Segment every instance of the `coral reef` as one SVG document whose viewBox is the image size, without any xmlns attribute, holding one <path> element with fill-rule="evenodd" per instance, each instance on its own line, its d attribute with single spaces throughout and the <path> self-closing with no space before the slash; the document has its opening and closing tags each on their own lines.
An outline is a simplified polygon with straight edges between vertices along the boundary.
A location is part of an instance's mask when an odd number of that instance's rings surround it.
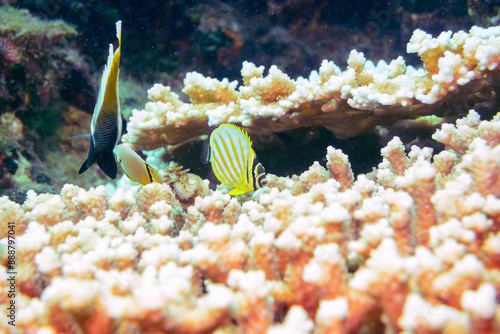
<svg viewBox="0 0 500 334">
<path fill-rule="evenodd" d="M 232 197 L 217 188 L 214 192 L 175 166 L 170 166 L 169 184 L 149 184 L 136 191 L 121 185 L 112 196 L 101 186 L 87 190 L 66 184 L 59 195 L 29 193 L 22 206 L 4 197 L 0 198 L 1 222 L 16 221 L 18 264 L 18 319 L 14 329 L 1 317 L 0 329 L 10 333 L 42 332 L 47 333 L 118 333 L 141 332 L 196 333 L 367 333 L 392 332 L 431 333 L 491 333 L 500 331 L 500 309 L 498 298 L 500 291 L 500 113 L 490 121 L 482 121 L 473 109 L 466 117 L 453 124 L 444 124 L 432 137 L 446 147 L 441 153 L 433 154 L 432 149 L 413 147 L 406 153 L 400 138 L 394 137 L 381 152 L 384 161 L 370 173 L 353 177 L 347 156 L 339 150 L 328 148 L 326 168 L 316 163 L 301 175 L 287 178 L 268 175 L 268 185 L 252 194 Z M 179 187 L 184 181 L 198 188 L 195 200 L 181 204 L 178 197 L 191 192 Z M 0 252 L 0 286 L 6 290 L 7 252 Z M 7 230 L 1 229 L 1 248 L 6 246 Z M 5 294 L 0 296 L 0 304 L 3 309 L 8 301 Z"/>
<path fill-rule="evenodd" d="M 377 126 L 388 126 L 404 119 L 406 124 L 426 122 L 420 116 L 439 116 L 425 119 L 434 126 L 464 113 L 475 104 L 492 96 L 493 86 L 498 85 L 500 54 L 497 49 L 500 44 L 500 26 L 487 29 L 473 27 L 468 34 L 462 31 L 455 33 L 445 32 L 434 38 L 419 29 L 415 31 L 407 47 L 408 53 L 417 53 L 423 62 L 423 68 L 418 70 L 410 66 L 406 66 L 403 58 L 399 57 L 388 64 L 382 60 L 375 66 L 371 61 L 367 61 L 362 53 L 352 51 L 349 57 L 347 70 L 342 71 L 332 62 L 324 60 L 319 71 L 313 71 L 308 79 L 300 78 L 293 80 L 274 65 L 269 70 L 268 76 L 264 76 L 264 68 L 245 61 L 241 73 L 244 85 L 237 87 L 237 81 L 220 80 L 204 77 L 195 71 L 186 75 L 183 92 L 190 96 L 191 103 L 185 103 L 168 87 L 156 83 L 147 93 L 152 102 L 147 103 L 144 110 L 134 110 L 130 119 L 128 131 L 123 140 L 138 149 L 150 150 L 166 145 L 179 145 L 197 139 L 221 123 L 239 123 L 246 127 L 255 136 L 307 127 L 322 126 L 328 129 L 338 138 L 348 138 L 372 130 Z"/>
<path fill-rule="evenodd" d="M 89 67 L 74 45 L 78 32 L 71 26 L 61 20 L 45 21 L 33 16 L 27 11 L 8 6 L 0 6 L 0 59 L 2 63 L 0 68 L 2 75 L 5 79 L 0 85 L 0 105 L 4 112 L 15 112 L 20 115 L 24 112 L 43 111 L 48 107 L 48 103 L 52 103 L 63 94 L 70 94 L 67 87 L 76 82 L 82 86 L 80 92 L 88 87 L 89 77 Z M 29 121 L 36 121 L 36 117 L 30 117 Z M 23 120 L 28 122 L 28 118 Z"/>
<path fill-rule="evenodd" d="M 75 28 L 60 20 L 45 21 L 24 10 L 4 5 L 0 7 L 0 159 L 0 192 L 22 202 L 28 189 L 46 192 L 58 192 L 63 184 L 57 184 L 57 180 L 61 177 L 61 173 L 53 173 L 52 162 L 45 159 L 55 153 L 61 155 L 59 148 L 60 138 L 55 134 L 68 125 L 67 120 L 72 114 L 68 103 L 81 107 L 88 107 L 94 91 L 90 87 L 91 78 L 88 64 L 84 60 L 76 43 L 78 33 Z M 69 150 L 64 153 L 68 157 Z M 80 120 L 85 120 L 84 115 Z"/>
</svg>

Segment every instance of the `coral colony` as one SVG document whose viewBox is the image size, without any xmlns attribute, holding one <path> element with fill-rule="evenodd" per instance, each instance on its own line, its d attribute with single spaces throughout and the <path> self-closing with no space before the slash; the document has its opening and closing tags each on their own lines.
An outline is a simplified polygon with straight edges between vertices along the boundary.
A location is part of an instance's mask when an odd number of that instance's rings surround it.
<svg viewBox="0 0 500 334">
<path fill-rule="evenodd" d="M 484 29 L 474 26 L 468 34 L 462 31 L 457 33 L 445 32 L 435 38 L 419 29 L 415 31 L 407 47 L 408 53 L 417 53 L 423 62 L 423 68 L 417 70 L 411 66 L 406 66 L 403 58 L 399 57 L 388 64 L 382 61 L 377 64 L 366 60 L 363 54 L 354 50 L 350 53 L 347 70 L 342 71 L 331 61 L 324 60 L 319 71 L 313 71 L 308 79 L 300 78 L 292 80 L 275 66 L 271 67 L 267 76 L 263 76 L 265 67 L 244 61 L 241 73 L 244 85 L 237 88 L 237 82 L 207 78 L 196 72 L 188 73 L 185 79 L 183 92 L 190 97 L 191 103 L 184 103 L 169 88 L 157 83 L 147 92 L 152 101 L 146 105 L 144 110 L 134 110 L 123 140 L 136 148 L 149 150 L 168 145 L 176 145 L 209 133 L 210 129 L 222 123 L 238 123 L 258 134 L 290 130 L 302 127 L 323 126 L 340 138 L 352 137 L 372 129 L 376 126 L 391 124 L 398 120 L 406 120 L 428 115 L 443 116 L 456 109 L 466 114 L 463 105 L 472 100 L 479 101 L 486 92 L 485 86 L 497 79 L 500 56 L 498 49 L 499 27 Z M 428 122 L 437 122 L 432 116 Z"/>
<path fill-rule="evenodd" d="M 266 174 L 267 184 L 253 192 L 232 197 L 223 186 L 211 191 L 208 182 L 174 165 L 162 172 L 163 183 L 154 182 L 138 188 L 124 177 L 112 195 L 102 186 L 86 190 L 67 183 L 58 195 L 29 192 L 22 206 L 3 196 L 0 200 L 2 226 L 16 221 L 14 237 L 9 229 L 0 229 L 3 250 L 15 236 L 16 298 L 10 300 L 5 292 L 0 295 L 2 313 L 15 301 L 15 328 L 6 316 L 0 317 L 0 332 L 49 334 L 62 333 L 404 333 L 500 333 L 500 114 L 487 121 L 472 109 L 454 123 L 443 123 L 432 137 L 446 148 L 436 155 L 431 148 L 413 146 L 407 153 L 399 137 L 394 137 L 381 152 L 383 160 L 372 172 L 354 177 L 347 155 L 331 146 L 326 150 L 326 166 L 316 163 L 301 174 L 290 178 Z M 265 77 L 263 68 L 250 63 L 242 64 L 243 86 L 190 73 L 186 76 L 184 92 L 190 96 L 192 103 L 182 103 L 169 87 L 157 84 L 149 90 L 150 101 L 142 111 L 134 110 L 124 141 L 136 149 L 153 149 L 168 145 L 178 145 L 205 134 L 221 123 L 236 123 L 254 133 L 280 131 L 309 126 L 324 126 L 340 137 L 350 137 L 380 125 L 388 127 L 401 120 L 441 122 L 430 115 L 445 116 L 442 106 L 461 105 L 490 83 L 498 84 L 500 57 L 500 27 L 485 29 L 474 27 L 469 32 L 443 33 L 435 39 L 421 30 L 414 31 L 407 50 L 418 54 L 424 62 L 423 70 L 406 66 L 403 58 L 375 65 L 353 50 L 345 72 L 327 60 L 307 79 L 292 80 L 273 65 Z M 1 251 L 0 290 L 10 290 L 8 252 Z"/>
</svg>

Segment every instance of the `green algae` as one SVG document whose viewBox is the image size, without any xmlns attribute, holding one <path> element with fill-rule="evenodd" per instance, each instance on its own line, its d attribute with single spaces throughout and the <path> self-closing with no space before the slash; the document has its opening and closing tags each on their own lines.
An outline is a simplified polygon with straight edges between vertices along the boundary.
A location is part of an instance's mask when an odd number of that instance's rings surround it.
<svg viewBox="0 0 500 334">
<path fill-rule="evenodd" d="M 0 7 L 0 35 L 9 35 L 16 39 L 31 39 L 42 35 L 49 39 L 56 39 L 68 37 L 74 37 L 78 35 L 77 30 L 62 20 L 46 21 L 40 19 L 30 14 L 28 10 L 24 9 L 18 9 L 5 5 Z"/>
</svg>

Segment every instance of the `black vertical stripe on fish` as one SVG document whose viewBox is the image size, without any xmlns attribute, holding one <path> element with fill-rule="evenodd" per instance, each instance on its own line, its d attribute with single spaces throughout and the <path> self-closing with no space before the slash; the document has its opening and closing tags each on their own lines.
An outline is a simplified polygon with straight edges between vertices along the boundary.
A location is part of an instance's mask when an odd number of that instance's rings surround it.
<svg viewBox="0 0 500 334">
<path fill-rule="evenodd" d="M 265 175 L 264 173 L 260 173 L 256 178 L 257 178 L 257 183 L 259 187 L 259 188 L 265 186 L 267 183 L 267 179 L 266 181 Z M 258 169 L 261 167 L 263 168 L 261 164 L 259 162 Z"/>
<path fill-rule="evenodd" d="M 254 157 L 252 164 L 252 181 L 252 185 L 254 190 L 258 189 L 257 184 L 257 178 L 255 174 L 256 166 L 257 168 L 258 161 L 256 157 Z"/>
<path fill-rule="evenodd" d="M 148 176 L 149 180 L 152 184 L 153 181 L 153 178 L 151 174 L 150 167 L 145 161 L 144 163 Z"/>
<path fill-rule="evenodd" d="M 202 150 L 200 154 L 201 163 L 206 164 L 210 162 L 211 151 L 210 144 L 210 134 L 205 141 L 204 141 Z"/>
<path fill-rule="evenodd" d="M 265 177 L 265 170 L 262 164 L 259 162 L 257 166 L 257 184 L 261 187 L 267 184 L 267 181 Z"/>
</svg>

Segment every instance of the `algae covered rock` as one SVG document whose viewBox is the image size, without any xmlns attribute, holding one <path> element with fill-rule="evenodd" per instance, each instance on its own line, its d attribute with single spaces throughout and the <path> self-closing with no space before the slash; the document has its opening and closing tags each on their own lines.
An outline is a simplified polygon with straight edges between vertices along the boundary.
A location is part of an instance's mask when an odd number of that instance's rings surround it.
<svg viewBox="0 0 500 334">
<path fill-rule="evenodd" d="M 24 189 L 20 185 L 27 182 L 41 185 L 43 191 L 50 191 L 51 178 L 35 164 L 43 165 L 45 153 L 42 148 L 64 123 L 64 115 L 69 103 L 86 107 L 93 101 L 93 91 L 90 87 L 90 76 L 88 64 L 84 60 L 77 42 L 78 33 L 76 29 L 61 20 L 48 21 L 35 17 L 26 10 L 0 5 L 0 116 L 1 132 L 0 159 L 3 163 L 0 168 L 1 181 L 0 188 L 3 194 L 9 189 Z M 78 90 L 72 89 L 79 86 Z"/>
</svg>

